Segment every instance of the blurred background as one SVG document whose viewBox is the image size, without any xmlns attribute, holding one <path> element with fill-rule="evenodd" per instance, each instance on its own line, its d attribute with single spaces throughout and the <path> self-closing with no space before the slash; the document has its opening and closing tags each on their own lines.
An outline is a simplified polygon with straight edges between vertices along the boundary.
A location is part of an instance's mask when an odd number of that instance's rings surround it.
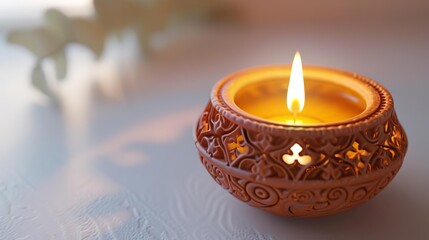
<svg viewBox="0 0 429 240">
<path fill-rule="evenodd" d="M 361 239 L 363 235 L 356 235 L 356 229 L 364 230 L 366 239 L 428 239 L 427 226 L 429 193 L 425 190 L 429 168 L 426 162 L 428 109 L 429 25 L 429 2 L 424 0 L 393 1 L 381 0 L 342 1 L 338 0 L 317 1 L 197 0 L 76 0 L 72 1 L 48 0 L 0 0 L 0 239 L 285 239 L 285 237 L 305 239 Z M 243 68 L 273 64 L 290 64 L 296 50 L 300 50 L 304 64 L 326 66 L 356 72 L 374 79 L 389 89 L 393 95 L 398 115 L 409 136 L 410 147 L 402 169 L 389 187 L 373 200 L 363 206 L 345 213 L 320 219 L 285 219 L 272 216 L 238 202 L 212 180 L 198 160 L 192 136 L 192 128 L 208 100 L 211 88 L 222 77 Z"/>
</svg>

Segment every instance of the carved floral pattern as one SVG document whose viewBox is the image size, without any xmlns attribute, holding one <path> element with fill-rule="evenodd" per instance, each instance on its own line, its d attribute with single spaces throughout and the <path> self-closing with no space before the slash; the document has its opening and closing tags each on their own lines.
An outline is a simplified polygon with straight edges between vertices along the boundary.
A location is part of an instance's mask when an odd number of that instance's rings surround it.
<svg viewBox="0 0 429 240">
<path fill-rule="evenodd" d="M 249 130 L 230 121 L 220 113 L 209 103 L 199 120 L 196 130 L 197 144 L 200 154 L 201 161 L 215 181 L 237 198 L 253 206 L 279 214 L 293 216 L 317 216 L 326 215 L 351 208 L 373 197 L 391 181 L 401 165 L 407 148 L 407 141 L 406 136 L 393 110 L 386 122 L 353 134 L 342 136 L 329 135 L 311 138 L 298 138 L 291 136 L 274 136 L 262 131 L 258 132 Z M 298 161 L 289 164 L 283 161 L 283 155 L 293 155 L 291 148 L 295 143 L 302 147 L 298 156 L 311 158 L 311 163 L 302 166 Z M 303 185 L 269 184 L 276 181 L 295 183 L 312 182 L 321 184 L 299 189 Z M 378 177 L 374 178 L 361 179 L 356 176 L 369 175 L 375 171 L 379 172 Z M 331 180 L 343 181 L 334 186 L 322 184 Z"/>
</svg>

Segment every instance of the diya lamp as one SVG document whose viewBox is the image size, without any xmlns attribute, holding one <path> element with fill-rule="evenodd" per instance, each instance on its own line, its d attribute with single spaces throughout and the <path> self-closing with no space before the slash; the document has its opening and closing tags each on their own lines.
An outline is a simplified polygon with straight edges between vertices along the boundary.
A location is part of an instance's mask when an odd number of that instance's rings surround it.
<svg viewBox="0 0 429 240">
<path fill-rule="evenodd" d="M 212 91 L 210 100 L 196 125 L 195 133 L 196 145 L 201 161 L 214 180 L 238 199 L 260 209 L 279 215 L 298 217 L 313 217 L 334 214 L 357 206 L 373 197 L 386 187 L 401 167 L 407 148 L 407 140 L 406 135 L 397 118 L 391 94 L 379 84 L 359 74 L 319 67 L 302 67 L 301 58 L 297 51 L 292 66 L 272 66 L 249 69 L 232 74 L 216 84 Z"/>
</svg>

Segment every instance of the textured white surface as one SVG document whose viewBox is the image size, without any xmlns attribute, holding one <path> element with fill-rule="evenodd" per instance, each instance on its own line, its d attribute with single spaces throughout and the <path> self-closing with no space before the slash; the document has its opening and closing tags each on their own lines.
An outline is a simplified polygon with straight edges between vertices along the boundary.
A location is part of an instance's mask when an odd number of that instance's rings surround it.
<svg viewBox="0 0 429 240">
<path fill-rule="evenodd" d="M 73 63 L 68 81 L 61 86 L 62 106 L 56 107 L 46 103 L 29 85 L 28 78 L 33 59 L 24 51 L 1 41 L 0 77 L 0 239 L 267 239 L 427 239 L 429 235 L 427 226 L 429 193 L 426 189 L 429 180 L 427 154 L 429 84 L 428 80 L 429 52 L 429 34 L 426 26 L 394 26 L 365 28 L 346 26 L 258 30 L 232 29 L 213 29 L 195 37 L 189 37 L 157 53 L 142 66 L 136 81 L 115 82 L 115 78 L 107 79 L 115 73 L 116 65 L 106 60 L 94 64 L 89 53 L 78 47 L 69 48 L 69 53 Z M 379 81 L 392 92 L 399 117 L 408 134 L 410 145 L 403 167 L 393 182 L 377 197 L 361 207 L 342 214 L 316 219 L 290 219 L 273 216 L 239 202 L 214 182 L 199 161 L 193 143 L 192 128 L 208 99 L 211 87 L 217 80 L 229 73 L 245 67 L 268 64 L 290 63 L 295 49 L 301 49 L 304 63 L 329 66 L 355 71 Z M 105 99 L 102 95 L 117 98 L 113 101 Z"/>
</svg>

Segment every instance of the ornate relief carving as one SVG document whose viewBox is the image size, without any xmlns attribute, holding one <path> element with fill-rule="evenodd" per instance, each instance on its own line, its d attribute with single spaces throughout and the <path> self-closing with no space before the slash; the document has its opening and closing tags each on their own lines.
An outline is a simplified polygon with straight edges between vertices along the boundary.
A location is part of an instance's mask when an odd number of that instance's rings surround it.
<svg viewBox="0 0 429 240">
<path fill-rule="evenodd" d="M 234 123 L 223 116 L 209 102 L 197 125 L 196 131 L 197 145 L 200 152 L 201 160 L 207 170 L 217 183 L 239 199 L 249 204 L 277 214 L 293 216 L 317 216 L 326 215 L 353 207 L 373 197 L 390 182 L 402 163 L 407 147 L 407 140 L 404 132 L 393 110 L 385 122 L 352 134 L 339 136 L 330 134 L 318 137 L 296 137 L 287 135 L 277 136 L 263 132 L 258 132 L 247 129 Z M 280 180 L 287 188 L 272 183 Z M 342 184 L 323 184 L 334 180 Z M 378 172 L 378 177 L 371 177 L 373 172 Z M 303 183 L 311 184 L 301 189 Z M 359 176 L 368 176 L 368 178 L 356 178 Z"/>
</svg>

